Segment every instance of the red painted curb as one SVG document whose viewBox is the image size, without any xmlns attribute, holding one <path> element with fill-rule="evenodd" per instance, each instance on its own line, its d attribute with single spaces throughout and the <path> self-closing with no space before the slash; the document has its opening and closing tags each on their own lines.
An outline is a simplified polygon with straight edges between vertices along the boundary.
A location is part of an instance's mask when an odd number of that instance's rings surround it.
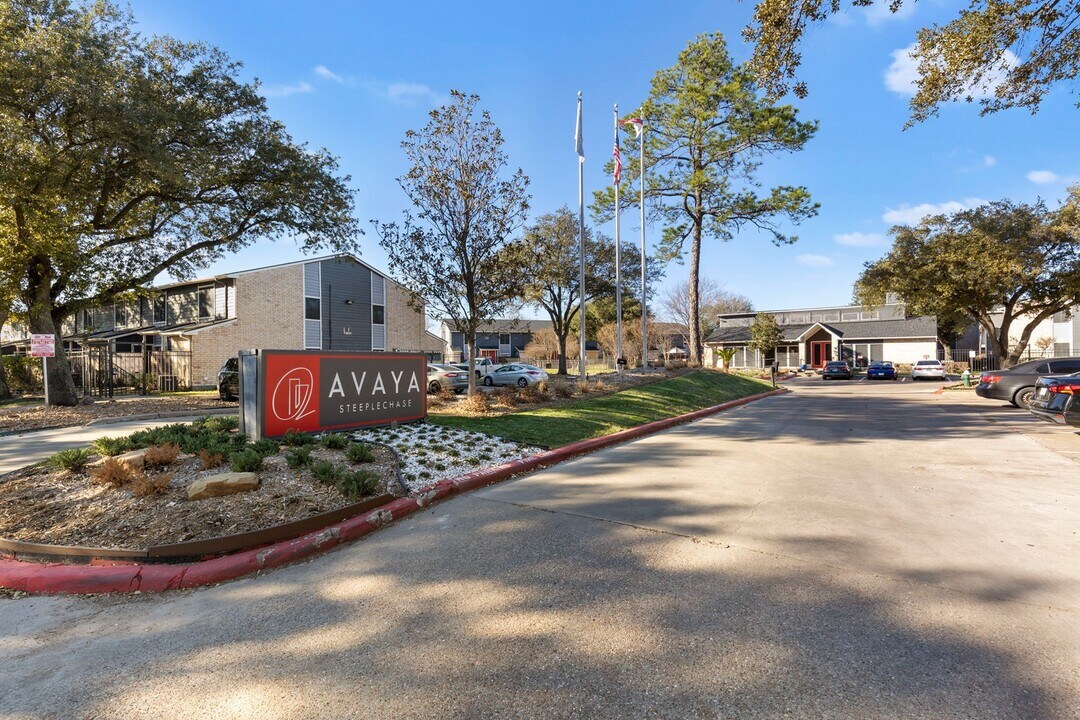
<svg viewBox="0 0 1080 720">
<path fill-rule="evenodd" d="M 787 391 L 777 389 L 685 414 L 656 421 L 598 438 L 581 441 L 532 456 L 436 483 L 413 497 L 400 498 L 361 515 L 293 539 L 188 565 L 143 564 L 85 565 L 43 564 L 0 558 L 0 587 L 36 594 L 76 594 L 162 591 L 191 588 L 222 582 L 308 558 L 371 533 L 383 526 L 451 496 L 489 485 L 512 476 L 704 417 Z"/>
</svg>

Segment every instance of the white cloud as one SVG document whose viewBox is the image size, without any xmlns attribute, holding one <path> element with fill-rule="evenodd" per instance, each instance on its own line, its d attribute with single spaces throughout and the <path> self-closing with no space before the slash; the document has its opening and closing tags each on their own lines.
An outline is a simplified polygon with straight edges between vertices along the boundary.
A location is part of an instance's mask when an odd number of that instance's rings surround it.
<svg viewBox="0 0 1080 720">
<path fill-rule="evenodd" d="M 343 77 L 335 73 L 324 65 L 318 65 L 313 70 L 315 74 L 325 79 L 330 80 L 339 84 L 343 84 L 347 81 Z"/>
<path fill-rule="evenodd" d="M 907 47 L 895 50 L 891 54 L 894 59 L 886 70 L 884 78 L 885 84 L 888 89 L 899 94 L 910 97 L 916 94 L 916 81 L 918 77 L 918 61 L 911 55 L 917 45 L 913 44 Z M 968 87 L 961 95 L 976 99 L 992 97 L 995 89 L 1003 77 L 1003 72 L 993 72 L 981 85 Z M 1008 68 L 1015 67 L 1018 63 L 1018 57 L 1007 49 L 1003 56 L 1003 63 Z"/>
<path fill-rule="evenodd" d="M 834 235 L 834 241 L 842 245 L 862 247 L 876 246 L 885 244 L 885 238 L 881 234 L 871 233 L 854 232 Z"/>
<path fill-rule="evenodd" d="M 392 101 L 406 105 L 414 105 L 420 102 L 426 102 L 435 105 L 446 103 L 446 98 L 432 89 L 427 84 L 403 82 L 396 82 L 388 85 L 383 94 Z"/>
<path fill-rule="evenodd" d="M 949 201 L 937 204 L 925 203 L 914 206 L 903 204 L 895 208 L 888 208 L 882 217 L 884 222 L 894 225 L 916 225 L 925 217 L 929 215 L 936 215 L 953 213 L 973 208 L 987 203 L 983 200 L 978 198 L 966 198 L 961 201 Z"/>
<path fill-rule="evenodd" d="M 1048 184 L 1053 183 L 1059 180 L 1059 176 L 1054 172 L 1047 170 L 1037 170 L 1027 173 L 1026 177 L 1030 182 L 1038 184 Z"/>
<path fill-rule="evenodd" d="M 985 155 L 983 158 L 983 165 L 988 168 L 993 167 L 998 163 L 997 159 L 990 155 Z"/>
<path fill-rule="evenodd" d="M 829 267 L 835 264 L 834 260 L 826 256 L 813 254 L 802 254 L 795 257 L 796 262 L 802 265 L 810 267 Z"/>
<path fill-rule="evenodd" d="M 307 81 L 302 81 L 291 85 L 265 85 L 260 88 L 262 93 L 266 97 L 285 97 L 296 94 L 307 93 L 313 93 L 314 89 Z"/>
<path fill-rule="evenodd" d="M 895 13 L 890 10 L 888 0 L 879 0 L 865 9 L 865 15 L 866 21 L 868 25 L 875 26 L 891 20 L 896 20 L 905 19 L 914 15 L 916 3 L 909 0 L 899 7 Z"/>
</svg>

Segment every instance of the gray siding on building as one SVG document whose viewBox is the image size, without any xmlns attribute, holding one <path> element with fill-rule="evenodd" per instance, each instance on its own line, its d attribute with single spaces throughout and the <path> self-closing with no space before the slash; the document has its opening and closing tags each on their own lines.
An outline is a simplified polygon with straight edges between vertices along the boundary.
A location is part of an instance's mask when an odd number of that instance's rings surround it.
<svg viewBox="0 0 1080 720">
<path fill-rule="evenodd" d="M 322 325 L 323 349 L 359 351 L 372 350 L 371 297 L 372 272 L 366 267 L 346 258 L 336 258 L 318 262 L 321 269 Z"/>
<path fill-rule="evenodd" d="M 182 288 L 170 289 L 167 296 L 167 324 L 170 325 L 197 322 L 199 318 L 198 290 L 195 286 Z"/>
</svg>

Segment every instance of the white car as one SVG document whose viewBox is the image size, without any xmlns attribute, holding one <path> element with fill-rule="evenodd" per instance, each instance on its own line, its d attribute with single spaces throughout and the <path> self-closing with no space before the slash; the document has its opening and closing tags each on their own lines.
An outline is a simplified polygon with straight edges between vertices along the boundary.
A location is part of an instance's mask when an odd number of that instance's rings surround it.
<svg viewBox="0 0 1080 720">
<path fill-rule="evenodd" d="M 912 368 L 911 375 L 912 381 L 915 381 L 926 378 L 943 380 L 947 380 L 945 368 L 941 361 L 925 359 L 927 360 L 918 360 Z"/>
</svg>

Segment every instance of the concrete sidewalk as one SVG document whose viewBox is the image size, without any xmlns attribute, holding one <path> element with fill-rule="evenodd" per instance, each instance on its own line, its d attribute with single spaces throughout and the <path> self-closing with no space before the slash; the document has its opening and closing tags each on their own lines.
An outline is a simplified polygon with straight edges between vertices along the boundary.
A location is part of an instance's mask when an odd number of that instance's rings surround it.
<svg viewBox="0 0 1080 720">
<path fill-rule="evenodd" d="M 43 461 L 52 455 L 63 450 L 86 446 L 99 437 L 123 437 L 139 430 L 177 423 L 191 422 L 208 414 L 224 414 L 210 411 L 197 414 L 175 417 L 161 417 L 154 419 L 141 418 L 123 422 L 90 424 L 85 426 L 33 431 L 15 435 L 0 436 L 0 475 Z"/>
</svg>

